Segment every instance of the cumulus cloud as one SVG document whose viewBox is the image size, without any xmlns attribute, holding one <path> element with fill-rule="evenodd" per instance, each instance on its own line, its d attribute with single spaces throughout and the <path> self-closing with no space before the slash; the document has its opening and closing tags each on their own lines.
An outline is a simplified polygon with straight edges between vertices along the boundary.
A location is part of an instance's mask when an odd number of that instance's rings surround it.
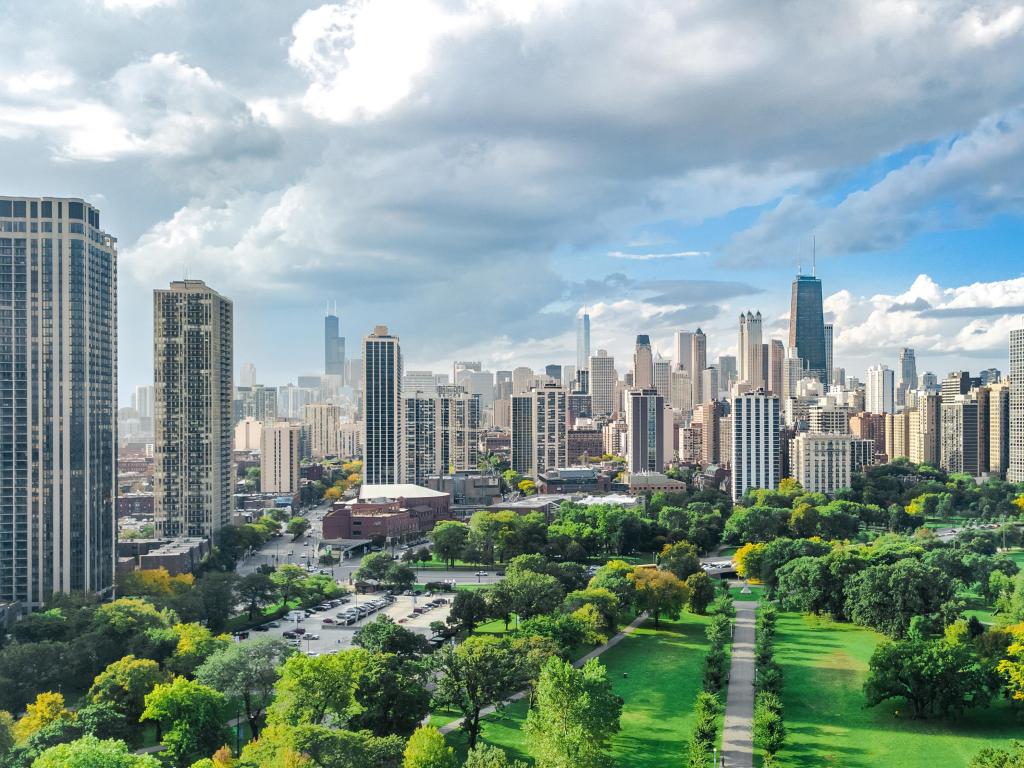
<svg viewBox="0 0 1024 768">
<path fill-rule="evenodd" d="M 708 256 L 710 252 L 704 251 L 685 251 L 665 253 L 631 253 L 619 251 L 612 251 L 608 253 L 609 258 L 636 261 L 653 261 L 667 259 L 684 259 Z"/>
</svg>

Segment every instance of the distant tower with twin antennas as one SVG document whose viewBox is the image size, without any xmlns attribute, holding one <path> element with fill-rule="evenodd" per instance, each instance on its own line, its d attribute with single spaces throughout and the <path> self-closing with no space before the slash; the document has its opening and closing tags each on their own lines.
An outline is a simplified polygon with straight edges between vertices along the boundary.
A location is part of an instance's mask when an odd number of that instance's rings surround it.
<svg viewBox="0 0 1024 768">
<path fill-rule="evenodd" d="M 333 309 L 328 301 L 325 310 L 324 338 L 325 348 L 325 375 L 343 377 L 345 368 L 345 338 L 340 335 L 340 322 L 337 312 L 337 303 L 335 300 Z"/>
<path fill-rule="evenodd" d="M 790 325 L 789 332 L 789 347 L 797 349 L 797 355 L 802 361 L 807 376 L 816 378 L 826 384 L 829 379 L 829 365 L 823 309 L 822 282 L 816 277 L 816 242 L 812 238 L 812 275 L 802 274 L 802 264 L 798 264 L 798 274 L 792 284 Z"/>
</svg>

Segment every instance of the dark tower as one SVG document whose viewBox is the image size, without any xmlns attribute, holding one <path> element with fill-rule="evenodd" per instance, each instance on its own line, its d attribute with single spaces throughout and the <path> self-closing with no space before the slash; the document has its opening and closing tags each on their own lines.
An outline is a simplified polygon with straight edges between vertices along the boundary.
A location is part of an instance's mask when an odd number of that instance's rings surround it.
<svg viewBox="0 0 1024 768">
<path fill-rule="evenodd" d="M 792 284 L 791 308 L 789 346 L 797 348 L 798 356 L 803 360 L 807 375 L 827 383 L 827 367 L 821 281 L 814 276 L 798 275 Z"/>
<path fill-rule="evenodd" d="M 331 376 L 343 376 L 345 367 L 345 338 L 340 336 L 340 324 L 336 309 L 332 313 L 329 309 L 325 317 L 324 331 L 325 335 L 325 374 Z"/>
</svg>

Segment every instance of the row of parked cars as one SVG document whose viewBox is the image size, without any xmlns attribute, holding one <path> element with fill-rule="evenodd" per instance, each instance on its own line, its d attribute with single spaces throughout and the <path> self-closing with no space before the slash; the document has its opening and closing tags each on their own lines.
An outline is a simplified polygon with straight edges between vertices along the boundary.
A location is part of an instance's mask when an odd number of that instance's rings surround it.
<svg viewBox="0 0 1024 768">
<path fill-rule="evenodd" d="M 323 625 L 330 625 L 349 626 L 383 609 L 395 602 L 396 597 L 387 593 L 366 602 L 352 605 L 339 612 L 334 619 L 327 617 L 321 620 Z"/>
<path fill-rule="evenodd" d="M 436 608 L 446 605 L 449 601 L 447 598 L 442 597 L 438 597 L 413 609 L 411 613 L 402 620 L 400 620 L 400 623 L 406 620 L 413 619 Z"/>
</svg>

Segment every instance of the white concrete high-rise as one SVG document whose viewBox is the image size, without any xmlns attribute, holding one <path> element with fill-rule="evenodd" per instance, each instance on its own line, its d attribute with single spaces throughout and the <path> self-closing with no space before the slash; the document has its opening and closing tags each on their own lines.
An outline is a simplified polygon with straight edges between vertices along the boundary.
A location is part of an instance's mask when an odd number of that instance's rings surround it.
<svg viewBox="0 0 1024 768">
<path fill-rule="evenodd" d="M 173 281 L 168 289 L 154 290 L 155 467 L 154 478 L 154 514 L 157 537 L 201 536 L 212 538 L 231 521 L 234 482 L 232 458 L 233 430 L 233 303 L 199 280 Z"/>
<path fill-rule="evenodd" d="M 53 593 L 81 592 L 110 595 L 114 582 L 116 521 L 117 395 L 117 240 L 100 229 L 100 211 L 79 198 L 0 197 L 0 569 L 0 602 L 16 601 L 29 610 L 42 606 Z"/>
<path fill-rule="evenodd" d="M 805 432 L 797 435 L 790 443 L 790 460 L 792 468 L 792 475 L 808 493 L 819 493 L 831 495 L 837 491 L 850 486 L 853 459 L 852 452 L 853 436 L 848 434 L 836 434 Z"/>
<path fill-rule="evenodd" d="M 523 394 L 527 393 L 535 382 L 535 374 L 531 367 L 519 366 L 512 370 L 512 394 Z"/>
<path fill-rule="evenodd" d="M 783 395 L 783 373 L 786 357 L 786 350 L 781 341 L 773 338 L 768 345 L 768 362 L 767 366 L 768 374 L 768 378 L 766 382 L 766 388 L 769 393 L 779 395 Z"/>
<path fill-rule="evenodd" d="M 242 365 L 239 381 L 239 387 L 247 387 L 251 388 L 256 386 L 256 369 L 254 363 L 248 362 Z"/>
<path fill-rule="evenodd" d="M 882 414 L 894 412 L 894 371 L 883 364 L 878 366 L 870 367 L 867 372 L 865 395 L 865 410 L 870 413 Z"/>
<path fill-rule="evenodd" d="M 690 371 L 692 363 L 693 332 L 689 331 L 676 331 L 674 335 L 674 361 L 676 370 Z"/>
<path fill-rule="evenodd" d="M 697 328 L 692 337 L 691 352 L 691 359 L 689 367 L 693 390 L 692 403 L 696 406 L 702 404 L 707 400 L 713 399 L 713 395 L 705 393 L 703 385 L 703 373 L 707 366 L 707 338 L 701 329 Z"/>
<path fill-rule="evenodd" d="M 738 381 L 752 390 L 763 389 L 766 385 L 764 371 L 762 328 L 762 319 L 760 311 L 755 314 L 749 312 L 740 315 L 738 346 Z"/>
<path fill-rule="evenodd" d="M 732 441 L 731 456 L 732 495 L 734 500 L 739 500 L 749 488 L 768 489 L 777 488 L 781 479 L 781 422 L 780 401 L 778 396 L 765 394 L 763 390 L 756 392 L 748 392 L 735 396 L 732 401 L 731 426 Z"/>
<path fill-rule="evenodd" d="M 1009 463 L 1006 480 L 1017 483 L 1024 482 L 1024 329 L 1015 329 L 1010 331 L 1009 347 L 1010 379 L 1009 408 Z"/>
<path fill-rule="evenodd" d="M 436 388 L 433 371 L 423 370 L 410 370 L 404 372 L 403 379 L 403 393 L 408 397 L 420 392 L 427 396 L 433 396 L 436 392 Z"/>
<path fill-rule="evenodd" d="M 238 451 L 255 451 L 261 449 L 262 431 L 262 422 L 250 417 L 246 417 L 235 425 L 234 429 L 233 450 Z"/>
<path fill-rule="evenodd" d="M 653 362 L 653 367 L 654 387 L 663 398 L 668 402 L 670 401 L 672 381 L 671 361 L 661 357 L 660 353 L 656 353 Z"/>
<path fill-rule="evenodd" d="M 390 334 L 386 326 L 376 326 L 373 333 L 363 339 L 363 396 L 364 400 L 362 444 L 363 450 L 363 484 L 390 484 L 404 482 L 402 454 L 403 427 L 402 422 L 402 356 L 398 337 Z"/>
<path fill-rule="evenodd" d="M 132 406 L 141 418 L 152 418 L 154 414 L 154 389 L 153 385 L 141 385 L 135 387 L 132 396 Z"/>
<path fill-rule="evenodd" d="M 283 420 L 264 425 L 261 436 L 260 477 L 260 488 L 262 492 L 292 495 L 299 492 L 299 472 L 301 431 L 299 426 Z"/>
<path fill-rule="evenodd" d="M 326 457 L 339 455 L 339 435 L 342 413 L 341 407 L 337 405 L 320 403 L 305 405 L 302 410 L 302 419 L 309 453 L 311 457 L 318 459 Z"/>
</svg>

